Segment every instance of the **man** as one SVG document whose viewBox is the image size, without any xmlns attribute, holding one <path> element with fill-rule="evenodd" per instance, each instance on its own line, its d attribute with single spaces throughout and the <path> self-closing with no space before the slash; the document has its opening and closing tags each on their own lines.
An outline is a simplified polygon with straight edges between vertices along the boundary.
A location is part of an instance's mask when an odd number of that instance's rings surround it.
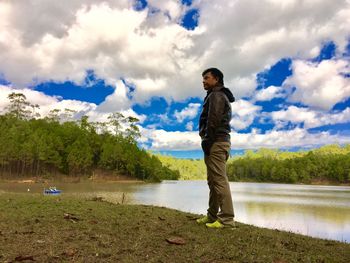
<svg viewBox="0 0 350 263">
<path fill-rule="evenodd" d="M 226 162 L 229 156 L 230 150 L 230 136 L 231 104 L 235 99 L 230 90 L 224 87 L 223 74 L 218 68 L 208 68 L 202 74 L 204 88 L 207 92 L 202 108 L 199 123 L 199 134 L 202 140 L 201 145 L 204 152 L 204 158 L 207 169 L 207 180 L 210 191 L 209 196 L 209 206 L 206 216 L 197 220 L 197 223 L 204 224 L 210 228 L 234 227 L 234 214 L 230 188 L 226 172 Z"/>
</svg>

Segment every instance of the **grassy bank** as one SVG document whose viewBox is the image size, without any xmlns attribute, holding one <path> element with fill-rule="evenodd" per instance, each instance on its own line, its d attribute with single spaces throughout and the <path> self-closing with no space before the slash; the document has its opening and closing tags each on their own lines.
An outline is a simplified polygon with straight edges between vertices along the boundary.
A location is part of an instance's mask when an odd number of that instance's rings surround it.
<svg viewBox="0 0 350 263">
<path fill-rule="evenodd" d="M 32 259 L 38 262 L 190 262 L 326 262 L 349 262 L 350 254 L 350 244 L 312 238 L 285 232 L 259 228 L 239 223 L 237 229 L 208 229 L 195 223 L 196 215 L 159 207 L 115 204 L 104 202 L 97 198 L 89 200 L 66 196 L 45 196 L 33 194 L 0 194 L 0 262 L 11 262 L 20 261 L 27 258 L 29 263 Z M 181 245 L 168 243 L 175 237 L 180 238 Z"/>
<path fill-rule="evenodd" d="M 84 175 L 76 176 L 58 175 L 36 176 L 37 177 L 31 176 L 0 176 L 0 183 L 17 183 L 22 184 L 20 183 L 33 184 L 42 184 L 48 187 L 53 183 L 70 183 L 93 182 L 144 182 L 146 181 L 129 176 L 120 174 L 104 173 L 95 173 L 90 176 L 82 176 Z"/>
</svg>

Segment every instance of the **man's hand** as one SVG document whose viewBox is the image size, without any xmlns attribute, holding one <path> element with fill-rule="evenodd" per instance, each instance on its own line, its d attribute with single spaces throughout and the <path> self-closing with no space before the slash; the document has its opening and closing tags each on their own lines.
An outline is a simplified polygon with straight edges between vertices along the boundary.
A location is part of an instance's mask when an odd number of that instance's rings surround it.
<svg viewBox="0 0 350 263">
<path fill-rule="evenodd" d="M 209 140 L 202 140 L 201 145 L 202 148 L 204 153 L 205 153 L 205 155 L 209 156 L 210 154 L 210 150 L 212 146 L 213 143 Z"/>
</svg>

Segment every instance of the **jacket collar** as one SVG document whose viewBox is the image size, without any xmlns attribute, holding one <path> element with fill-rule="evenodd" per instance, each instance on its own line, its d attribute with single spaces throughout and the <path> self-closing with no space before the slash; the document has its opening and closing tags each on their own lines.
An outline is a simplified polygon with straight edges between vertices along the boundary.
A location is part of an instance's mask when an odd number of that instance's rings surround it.
<svg viewBox="0 0 350 263">
<path fill-rule="evenodd" d="M 218 91 L 222 89 L 223 87 L 223 85 L 222 84 L 218 84 L 218 85 L 207 91 L 207 95 L 208 95 L 212 92 L 214 91 Z"/>
<path fill-rule="evenodd" d="M 223 85 L 219 84 L 213 88 L 212 87 L 212 91 L 218 91 L 222 89 L 223 87 Z"/>
</svg>

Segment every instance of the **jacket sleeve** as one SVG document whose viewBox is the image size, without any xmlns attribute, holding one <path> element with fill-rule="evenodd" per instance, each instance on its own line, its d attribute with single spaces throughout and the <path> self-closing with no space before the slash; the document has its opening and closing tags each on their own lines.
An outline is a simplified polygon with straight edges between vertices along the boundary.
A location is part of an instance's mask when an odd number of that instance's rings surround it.
<svg viewBox="0 0 350 263">
<path fill-rule="evenodd" d="M 209 98 L 209 105 L 207 123 L 205 133 L 205 137 L 203 141 L 202 140 L 202 145 L 203 151 L 207 154 L 205 155 L 209 155 L 211 146 L 212 146 L 215 141 L 215 139 L 216 131 L 220 124 L 223 117 L 224 110 L 225 104 L 225 100 L 224 95 L 219 92 L 213 92 Z"/>
</svg>

